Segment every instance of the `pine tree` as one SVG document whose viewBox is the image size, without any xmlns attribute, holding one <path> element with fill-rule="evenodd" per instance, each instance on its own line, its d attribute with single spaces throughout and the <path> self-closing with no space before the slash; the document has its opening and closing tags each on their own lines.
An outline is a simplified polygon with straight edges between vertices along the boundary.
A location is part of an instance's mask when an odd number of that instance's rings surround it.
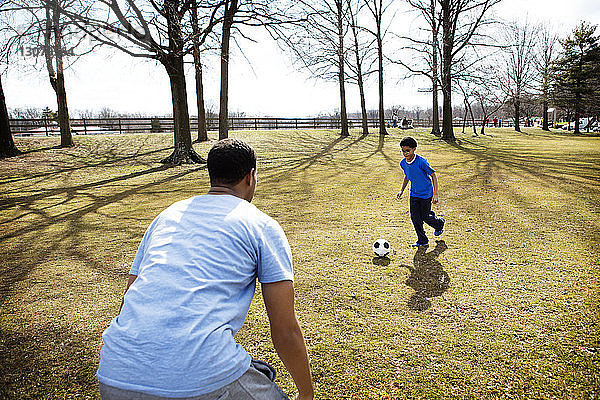
<svg viewBox="0 0 600 400">
<path fill-rule="evenodd" d="M 600 94 L 598 87 L 600 72 L 600 38 L 595 35 L 597 26 L 583 22 L 564 40 L 560 40 L 563 47 L 561 55 L 554 63 L 552 76 L 554 81 L 552 88 L 552 99 L 556 105 L 573 111 L 575 120 L 575 134 L 580 134 L 580 117 L 597 113 Z"/>
</svg>

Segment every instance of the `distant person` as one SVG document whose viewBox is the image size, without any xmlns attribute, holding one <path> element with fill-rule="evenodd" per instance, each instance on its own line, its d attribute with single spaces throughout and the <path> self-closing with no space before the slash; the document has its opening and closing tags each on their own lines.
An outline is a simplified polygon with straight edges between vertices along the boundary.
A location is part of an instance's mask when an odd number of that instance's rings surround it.
<svg viewBox="0 0 600 400">
<path fill-rule="evenodd" d="M 408 126 L 408 122 L 406 116 L 404 116 L 401 122 L 401 127 L 403 128 L 407 128 Z"/>
<path fill-rule="evenodd" d="M 286 236 L 278 223 L 251 204 L 257 183 L 255 151 L 244 142 L 234 139 L 226 139 L 216 143 L 209 152 L 207 163 L 211 186 L 207 194 L 174 203 L 155 218 L 145 233 L 132 265 L 120 312 L 104 332 L 100 363 L 97 373 L 102 400 L 191 398 L 200 400 L 217 399 L 288 399 L 274 382 L 275 370 L 266 363 L 255 360 L 235 341 L 234 336 L 242 326 L 253 298 L 257 279 L 261 284 L 274 347 L 293 379 L 299 392 L 298 399 L 313 399 L 314 395 L 305 342 L 294 311 L 294 293 L 291 251 Z"/>
<path fill-rule="evenodd" d="M 393 127 L 396 128 L 398 124 L 398 117 L 395 115 L 393 115 Z"/>
<path fill-rule="evenodd" d="M 405 137 L 400 143 L 404 157 L 400 164 L 405 174 L 401 191 L 397 195 L 397 199 L 400 200 L 409 181 L 411 182 L 410 195 L 410 213 L 412 222 L 417 235 L 417 241 L 412 246 L 416 247 L 428 245 L 429 240 L 425 233 L 423 224 L 426 223 L 435 229 L 434 236 L 440 236 L 443 232 L 445 221 L 442 217 L 437 217 L 431 209 L 432 204 L 438 203 L 438 183 L 436 174 L 425 158 L 415 153 L 417 147 L 417 143 L 415 139 L 411 137 Z"/>
<path fill-rule="evenodd" d="M 493 120 L 494 127 L 497 127 L 498 125 L 498 118 L 496 117 L 494 117 Z"/>
</svg>

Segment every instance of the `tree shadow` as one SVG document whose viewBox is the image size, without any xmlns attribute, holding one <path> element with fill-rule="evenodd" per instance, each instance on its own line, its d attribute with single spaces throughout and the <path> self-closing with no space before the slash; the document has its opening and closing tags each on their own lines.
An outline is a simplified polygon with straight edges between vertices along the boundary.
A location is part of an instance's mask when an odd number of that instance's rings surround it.
<svg viewBox="0 0 600 400">
<path fill-rule="evenodd" d="M 441 264 L 436 258 L 447 249 L 447 245 L 442 239 L 436 242 L 436 247 L 431 251 L 427 253 L 427 247 L 419 247 L 416 252 L 413 259 L 413 266 L 407 265 L 400 265 L 409 269 L 410 275 L 405 284 L 415 290 L 415 294 L 409 299 L 408 304 L 409 308 L 416 311 L 423 311 L 427 309 L 431 306 L 430 298 L 441 296 L 449 287 L 450 277 Z"/>
<path fill-rule="evenodd" d="M 76 337 L 71 330 L 59 326 L 54 322 L 50 322 L 45 326 L 16 331 L 8 329 L 0 329 L 0 384 L 0 398 L 9 399 L 83 398 L 90 393 L 97 384 L 94 372 L 97 366 L 97 350 L 94 346 L 90 346 L 88 342 L 100 336 L 98 331 L 86 332 L 86 336 Z"/>
<path fill-rule="evenodd" d="M 309 201 L 313 194 L 314 182 L 310 180 L 309 172 L 314 168 L 324 168 L 326 172 L 319 177 L 323 180 L 335 180 L 337 176 L 353 170 L 369 157 L 356 150 L 347 150 L 359 144 L 371 135 L 348 136 L 344 137 L 335 132 L 336 137 L 328 137 L 324 141 L 322 136 L 315 136 L 306 130 L 293 133 L 285 152 L 270 154 L 266 158 L 261 159 L 260 182 L 267 185 L 278 184 L 283 181 L 288 181 L 300 176 L 299 181 L 303 188 L 302 192 L 296 200 L 300 202 Z M 267 142 L 267 147 L 276 148 L 281 145 L 273 140 L 272 142 Z M 371 143 L 364 143 L 365 149 L 371 149 Z M 356 157 L 357 152 L 362 155 Z"/>
<path fill-rule="evenodd" d="M 166 151 L 170 149 L 169 147 L 161 148 L 144 152 L 140 152 L 141 148 L 140 146 L 134 154 L 124 155 L 111 152 L 103 153 L 106 159 L 98 161 L 84 161 L 80 158 L 75 157 L 67 162 L 68 166 L 55 168 L 50 171 L 37 173 L 19 177 L 10 178 L 3 181 L 2 184 L 31 180 L 41 178 L 50 178 L 56 176 L 57 174 L 71 172 L 88 168 L 92 168 L 105 166 L 109 167 L 122 162 L 133 162 L 146 156 Z M 22 155 L 30 153 L 40 152 L 46 150 L 61 149 L 60 145 L 46 148 L 27 151 L 23 151 Z M 149 163 L 144 163 L 139 165 L 156 164 L 156 160 Z M 72 165 L 74 160 L 78 160 L 78 165 Z M 34 184 L 39 185 L 40 181 Z"/>
<path fill-rule="evenodd" d="M 54 146 L 48 146 L 46 147 L 29 150 L 21 150 L 19 155 L 25 155 L 33 153 L 43 152 L 43 151 L 59 149 L 62 147 L 60 145 L 56 145 Z"/>
<path fill-rule="evenodd" d="M 4 246 L 3 251 L 8 253 L 10 248 L 10 255 L 0 267 L 0 305 L 4 302 L 14 284 L 25 279 L 36 265 L 42 263 L 45 258 L 59 249 L 70 250 L 72 255 L 82 257 L 90 267 L 106 272 L 106 266 L 92 259 L 92 254 L 78 250 L 77 243 L 68 245 L 69 241 L 75 240 L 85 231 L 91 229 L 84 217 L 98 212 L 101 208 L 121 201 L 142 192 L 146 193 L 153 188 L 161 186 L 207 167 L 203 166 L 184 170 L 172 175 L 161 174 L 148 182 L 130 187 L 120 191 L 111 191 L 94 195 L 81 193 L 83 189 L 114 186 L 115 182 L 125 182 L 134 178 L 164 172 L 172 167 L 161 165 L 149 169 L 80 185 L 50 189 L 37 194 L 10 199 L 3 199 L 0 203 L 0 209 L 7 209 L 19 207 L 23 211 L 17 216 L 8 221 L 1 221 L 0 227 L 8 228 L 0 233 L 0 245 Z M 43 242 L 45 247 L 32 256 L 28 245 L 22 238 L 39 231 L 66 223 L 66 231 Z M 59 194 L 66 195 L 66 199 L 59 200 L 43 207 L 37 205 L 38 201 Z M 73 206 L 67 210 L 57 213 L 52 213 L 51 208 L 73 202 Z M 31 262 L 23 264 L 18 261 L 24 259 L 30 258 Z M 32 221 L 22 224 L 15 224 L 21 219 Z M 86 198 L 84 202 L 76 200 Z M 31 219 L 32 214 L 36 219 Z M 104 231 L 104 236 L 109 233 Z"/>
</svg>

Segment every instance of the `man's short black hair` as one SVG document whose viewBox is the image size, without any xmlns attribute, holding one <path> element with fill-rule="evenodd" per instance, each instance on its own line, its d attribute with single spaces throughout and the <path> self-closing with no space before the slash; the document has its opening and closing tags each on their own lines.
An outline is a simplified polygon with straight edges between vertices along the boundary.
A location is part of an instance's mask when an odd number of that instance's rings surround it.
<svg viewBox="0 0 600 400">
<path fill-rule="evenodd" d="M 240 140 L 232 138 L 228 138 L 219 141 L 212 147 L 208 154 L 207 160 L 207 164 L 211 185 L 234 185 L 240 182 L 251 170 L 256 168 L 256 153 L 248 144 Z"/>
<path fill-rule="evenodd" d="M 403 138 L 400 143 L 400 146 L 407 146 L 413 148 L 417 148 L 417 141 L 412 137 L 408 136 L 408 137 Z"/>
</svg>

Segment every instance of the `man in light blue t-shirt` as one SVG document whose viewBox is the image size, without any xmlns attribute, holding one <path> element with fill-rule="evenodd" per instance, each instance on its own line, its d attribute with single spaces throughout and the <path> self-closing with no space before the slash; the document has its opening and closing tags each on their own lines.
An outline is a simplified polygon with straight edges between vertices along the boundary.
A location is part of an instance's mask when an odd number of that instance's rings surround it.
<svg viewBox="0 0 600 400">
<path fill-rule="evenodd" d="M 227 139 L 218 142 L 210 151 L 207 160 L 211 186 L 207 194 L 177 202 L 159 214 L 147 229 L 134 259 L 120 312 L 103 334 L 103 345 L 97 374 L 102 400 L 131 399 L 288 399 L 274 382 L 275 372 L 270 365 L 253 359 L 235 340 L 234 336 L 243 324 L 255 292 L 256 278 L 260 282 L 275 348 L 298 388 L 298 399 L 312 399 L 314 395 L 304 339 L 294 312 L 294 294 L 291 252 L 286 236 L 278 223 L 251 204 L 256 185 L 256 155 L 251 147 L 239 140 Z"/>
</svg>

